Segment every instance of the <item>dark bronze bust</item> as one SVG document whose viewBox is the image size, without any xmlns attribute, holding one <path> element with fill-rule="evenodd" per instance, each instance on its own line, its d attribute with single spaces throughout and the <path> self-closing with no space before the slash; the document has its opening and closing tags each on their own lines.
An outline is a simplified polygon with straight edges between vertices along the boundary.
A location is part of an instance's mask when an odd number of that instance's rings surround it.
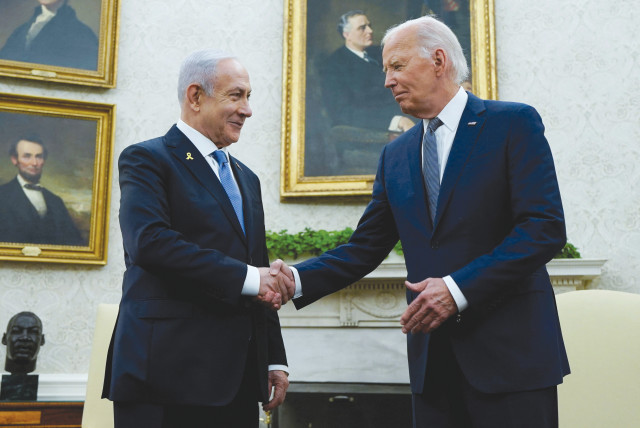
<svg viewBox="0 0 640 428">
<path fill-rule="evenodd" d="M 36 361 L 40 348 L 45 342 L 45 338 L 42 329 L 42 323 L 39 317 L 31 312 L 20 312 L 12 317 L 8 322 L 7 329 L 2 338 L 2 344 L 7 346 L 6 351 L 5 370 L 12 374 L 25 374 L 33 372 L 36 366 Z"/>
</svg>

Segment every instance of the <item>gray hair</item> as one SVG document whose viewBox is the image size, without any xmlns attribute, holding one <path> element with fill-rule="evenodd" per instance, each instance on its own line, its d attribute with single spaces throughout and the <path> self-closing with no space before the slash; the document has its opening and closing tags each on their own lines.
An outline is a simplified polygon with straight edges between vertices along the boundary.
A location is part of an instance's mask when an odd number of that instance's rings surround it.
<svg viewBox="0 0 640 428">
<path fill-rule="evenodd" d="M 341 37 L 344 37 L 343 34 L 344 31 L 351 31 L 351 25 L 349 21 L 350 17 L 363 15 L 366 16 L 362 10 L 353 10 L 348 12 L 347 12 L 340 16 L 339 21 L 337 26 L 337 30 Z"/>
<path fill-rule="evenodd" d="M 235 59 L 236 57 L 216 49 L 204 49 L 192 53 L 183 60 L 180 69 L 178 81 L 178 98 L 181 104 L 184 102 L 187 88 L 192 84 L 196 84 L 202 87 L 207 96 L 212 96 L 214 87 L 213 83 L 218 63 L 222 60 L 227 59 Z"/>
<path fill-rule="evenodd" d="M 403 30 L 410 27 L 416 27 L 416 36 L 422 56 L 431 58 L 436 49 L 440 49 L 444 50 L 451 61 L 450 77 L 458 84 L 463 83 L 467 78 L 469 74 L 469 69 L 461 46 L 457 38 L 453 32 L 448 26 L 432 16 L 423 16 L 403 23 L 388 29 L 382 40 L 383 46 L 388 39 L 399 31 Z"/>
</svg>

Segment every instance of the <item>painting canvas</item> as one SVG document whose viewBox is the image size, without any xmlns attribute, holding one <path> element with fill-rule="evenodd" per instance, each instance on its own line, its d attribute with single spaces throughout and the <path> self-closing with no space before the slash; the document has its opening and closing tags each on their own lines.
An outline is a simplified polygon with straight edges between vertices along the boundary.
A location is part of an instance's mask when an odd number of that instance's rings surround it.
<svg viewBox="0 0 640 428">
<path fill-rule="evenodd" d="M 115 71 L 117 44 L 117 0 L 3 0 L 0 4 L 0 75 L 24 78 L 55 81 L 78 84 L 109 87 L 115 86 Z"/>
<path fill-rule="evenodd" d="M 114 106 L 75 101 L 57 100 L 6 94 L 0 94 L 0 197 L 0 259 L 23 260 L 66 261 L 100 263 L 106 262 L 106 237 L 108 214 L 110 162 L 112 151 Z"/>
<path fill-rule="evenodd" d="M 298 196 L 366 195 L 370 193 L 379 155 L 384 145 L 417 122 L 415 118 L 402 114 L 389 90 L 384 87 L 385 76 L 382 70 L 380 41 L 387 29 L 412 18 L 433 14 L 451 27 L 461 43 L 471 70 L 472 79 L 464 84 L 466 88 L 485 98 L 495 98 L 495 49 L 493 45 L 493 3 L 489 0 L 328 0 L 307 0 L 302 2 L 287 1 L 283 101 L 283 146 L 281 192 L 283 198 Z M 354 44 L 367 45 L 362 56 L 358 57 L 351 48 Z M 365 28 L 360 34 L 345 33 L 346 25 Z M 352 39 L 366 33 L 367 41 Z"/>
</svg>

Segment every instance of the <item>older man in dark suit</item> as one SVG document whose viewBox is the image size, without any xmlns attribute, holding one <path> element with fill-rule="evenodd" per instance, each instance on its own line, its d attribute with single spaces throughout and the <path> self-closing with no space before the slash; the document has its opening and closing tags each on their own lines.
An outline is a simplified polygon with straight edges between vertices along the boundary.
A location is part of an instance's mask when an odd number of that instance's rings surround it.
<svg viewBox="0 0 640 428">
<path fill-rule="evenodd" d="M 540 117 L 533 107 L 518 103 L 482 100 L 460 88 L 469 71 L 459 41 L 448 27 L 432 17 L 421 17 L 389 30 L 384 38 L 383 66 L 386 71 L 386 84 L 404 112 L 421 119 L 417 125 L 387 145 L 381 155 L 370 201 L 349 243 L 297 265 L 299 287 L 294 302 L 299 309 L 363 277 L 382 261 L 400 238 L 408 271 L 407 296 L 409 306 L 400 320 L 408 337 L 408 357 L 415 427 L 558 427 L 557 386 L 569 371 L 553 291 L 545 265 L 564 245 L 566 238 L 562 205 L 552 156 Z"/>
<path fill-rule="evenodd" d="M 276 309 L 293 286 L 284 276 L 273 276 L 269 271 L 260 184 L 257 176 L 245 165 L 228 153 L 229 146 L 239 140 L 244 121 L 253 114 L 249 104 L 251 89 L 248 72 L 234 57 L 212 50 L 194 52 L 182 63 L 178 88 L 182 117 L 164 136 L 128 146 L 119 158 L 120 216 L 126 267 L 119 313 L 108 357 L 104 395 L 114 401 L 115 428 L 220 427 L 254 428 L 258 426 L 258 401 L 269 411 L 282 402 L 287 388 L 287 362 L 277 314 L 255 300 L 261 299 Z"/>
</svg>

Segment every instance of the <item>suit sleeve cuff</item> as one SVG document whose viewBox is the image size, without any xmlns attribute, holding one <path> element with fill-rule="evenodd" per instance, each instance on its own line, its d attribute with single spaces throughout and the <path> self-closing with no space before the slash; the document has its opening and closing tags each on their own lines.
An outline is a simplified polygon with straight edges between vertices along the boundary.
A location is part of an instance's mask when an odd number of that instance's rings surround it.
<svg viewBox="0 0 640 428">
<path fill-rule="evenodd" d="M 274 371 L 278 370 L 283 371 L 289 376 L 289 371 L 288 366 L 284 365 L 277 365 L 273 364 L 275 365 L 269 365 L 268 368 L 269 371 Z"/>
<path fill-rule="evenodd" d="M 244 284 L 240 295 L 247 296 L 256 296 L 259 294 L 260 280 L 260 275 L 257 267 L 247 265 L 247 272 Z"/>
<path fill-rule="evenodd" d="M 300 277 L 298 272 L 296 268 L 292 266 L 290 266 L 290 268 L 293 273 L 295 281 L 295 292 L 293 298 L 298 298 L 302 296 L 302 290 Z"/>
<path fill-rule="evenodd" d="M 458 312 L 462 312 L 468 307 L 468 303 L 465 297 L 456 283 L 451 276 L 447 276 L 443 278 L 443 279 L 451 294 L 458 308 Z"/>
</svg>

